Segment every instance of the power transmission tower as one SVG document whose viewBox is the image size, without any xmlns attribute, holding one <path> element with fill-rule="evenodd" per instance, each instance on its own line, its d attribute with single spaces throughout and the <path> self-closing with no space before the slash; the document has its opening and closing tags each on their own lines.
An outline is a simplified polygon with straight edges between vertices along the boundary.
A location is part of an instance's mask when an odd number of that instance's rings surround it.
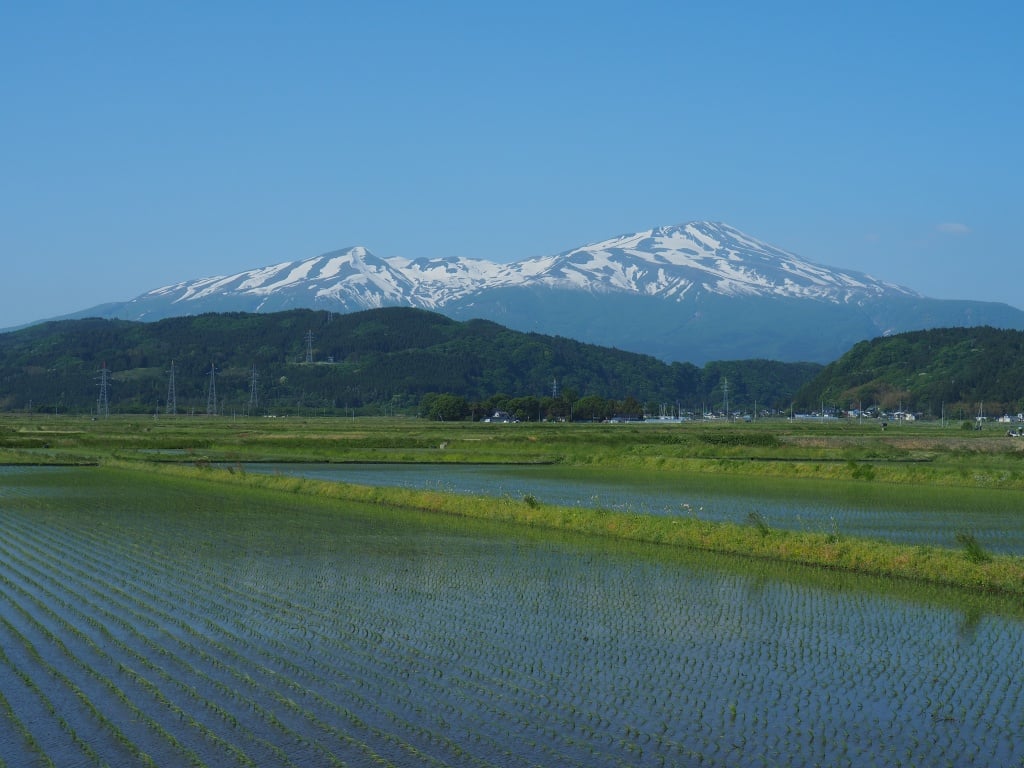
<svg viewBox="0 0 1024 768">
<path fill-rule="evenodd" d="M 99 372 L 99 395 L 98 400 L 97 415 L 104 418 L 109 417 L 109 372 L 104 361 Z"/>
<path fill-rule="evenodd" d="M 173 360 L 172 361 L 169 373 L 166 409 L 166 413 L 170 415 L 176 415 L 176 396 L 175 373 L 175 364 Z"/>
<path fill-rule="evenodd" d="M 553 378 L 552 385 L 552 398 L 557 400 L 558 396 L 558 385 L 557 378 Z"/>
<path fill-rule="evenodd" d="M 726 377 L 723 377 L 723 387 L 724 407 L 725 417 L 728 422 L 730 414 L 729 411 L 728 388 L 728 382 Z"/>
<path fill-rule="evenodd" d="M 209 374 L 210 378 L 208 388 L 207 407 L 206 411 L 207 415 L 217 415 L 216 375 L 215 365 L 212 362 Z"/>
<path fill-rule="evenodd" d="M 308 330 L 305 336 L 306 346 L 306 350 L 305 363 L 313 363 L 312 343 L 313 339 L 313 334 L 311 330 Z"/>
<path fill-rule="evenodd" d="M 252 366 L 249 400 L 249 412 L 252 413 L 258 408 L 258 373 L 255 365 Z"/>
</svg>

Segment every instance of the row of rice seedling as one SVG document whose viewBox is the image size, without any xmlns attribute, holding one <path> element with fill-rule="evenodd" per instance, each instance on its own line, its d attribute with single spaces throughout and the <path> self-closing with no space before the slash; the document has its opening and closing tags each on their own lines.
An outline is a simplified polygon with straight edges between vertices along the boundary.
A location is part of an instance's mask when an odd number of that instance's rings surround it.
<svg viewBox="0 0 1024 768">
<path fill-rule="evenodd" d="M 162 709 L 167 709 L 180 718 L 187 718 L 188 723 L 215 742 L 224 742 L 208 725 L 204 725 L 197 720 L 194 713 L 207 709 L 218 711 L 221 718 L 235 729 L 239 715 L 225 710 L 212 699 L 227 701 L 235 697 L 224 695 L 226 691 L 235 691 L 221 686 L 215 687 L 211 700 L 191 702 L 195 705 L 189 708 L 189 714 L 185 713 L 185 708 L 168 698 L 167 693 L 182 685 L 165 679 L 166 686 L 159 687 L 127 667 L 122 666 L 122 670 L 134 680 L 144 686 L 150 695 L 160 703 Z M 194 632 L 189 622 L 168 614 L 154 616 L 138 610 L 133 610 L 129 604 L 121 603 L 120 608 L 127 611 L 131 621 L 150 624 L 155 631 L 161 627 L 161 620 L 172 622 L 177 628 L 192 633 L 196 646 L 184 644 L 187 649 L 213 645 L 215 653 L 225 647 L 218 648 L 217 641 Z M 92 573 L 111 573 L 109 568 L 90 570 L 73 569 L 63 574 L 63 578 L 79 585 L 86 584 Z M 126 597 L 123 589 L 113 586 L 108 582 L 104 581 L 92 589 L 98 596 L 106 591 Z M 161 665 L 168 663 L 168 658 L 172 653 L 166 645 L 155 649 L 150 646 L 149 653 L 156 653 Z M 235 701 L 237 711 L 243 715 L 252 706 L 254 699 Z M 216 656 L 201 652 L 202 662 L 209 664 L 216 661 Z M 294 703 L 283 695 L 277 693 L 279 700 L 294 708 Z M 247 674 L 236 672 L 237 680 L 247 680 Z M 238 751 L 230 744 L 223 744 L 229 753 Z M 242 763 L 253 762 L 240 755 L 236 755 Z M 193 677 L 203 677 L 202 673 L 195 672 Z M 61 567 L 69 567 L 66 558 Z M 156 595 L 150 594 L 144 597 L 152 598 Z M 303 710 L 299 715 L 308 716 Z M 133 586 L 140 587 L 137 580 Z M 193 700 L 198 697 L 193 693 Z M 140 604 L 137 608 L 145 607 Z M 129 653 L 128 649 L 121 648 Z"/>
<path fill-rule="evenodd" d="M 228 495 L 192 496 L 193 510 L 146 510 L 114 490 L 102 506 L 86 492 L 75 511 L 19 510 L 0 501 L 0 572 L 15 586 L 5 590 L 65 646 L 64 652 L 37 627 L 12 662 L 59 704 L 69 687 L 53 683 L 27 646 L 48 646 L 39 656 L 78 671 L 70 679 L 84 692 L 85 664 L 114 681 L 142 712 L 210 765 L 252 760 L 262 765 L 314 764 L 484 765 L 872 764 L 1014 764 L 1024 755 L 1020 731 L 1012 726 L 1024 702 L 1010 662 L 1024 651 L 1021 621 L 1013 615 L 968 615 L 951 608 L 876 594 L 837 579 L 836 590 L 779 579 L 763 567 L 723 566 L 714 556 L 654 557 L 656 550 L 562 537 L 519 537 L 501 526 L 293 498 L 243 510 L 225 504 Z M 155 756 L 175 753 L 167 739 L 121 721 L 110 687 L 99 685 L 88 696 L 108 720 L 140 741 Z M 44 722 L 29 718 L 27 693 L 0 713 L 14 733 L 19 722 L 42 734 Z M 92 747 L 102 761 L 115 753 L 99 739 Z M 173 498 L 175 483 L 157 482 L 160 493 Z"/>
<path fill-rule="evenodd" d="M 808 645 L 808 647 L 809 647 L 809 646 Z"/>
<path fill-rule="evenodd" d="M 73 655 L 64 642 L 32 617 L 23 606 L 9 599 L 6 604 L 17 614 L 15 623 L 6 616 L 0 618 L 4 630 L 12 639 L 12 645 L 23 657 L 24 666 L 14 666 L 15 671 L 44 705 L 48 714 L 73 743 L 90 765 L 102 764 L 97 748 L 105 750 L 113 749 L 122 756 L 133 753 L 145 764 L 153 764 L 144 751 L 136 748 L 106 713 L 110 703 L 89 696 L 76 679 L 79 671 L 86 673 L 96 683 L 107 686 L 113 694 L 125 701 L 123 692 L 89 664 Z M 56 696 L 38 685 L 38 677 L 26 672 L 27 668 L 45 671 L 48 678 L 63 691 L 59 707 L 53 703 Z M 45 651 L 52 651 L 59 656 L 44 656 Z M 90 682 L 82 680 L 88 689 Z M 79 668 L 73 669 L 71 661 Z"/>
<path fill-rule="evenodd" d="M 64 615 L 70 616 L 77 627 L 96 631 L 95 643 L 92 639 L 85 639 L 92 647 L 101 642 L 104 656 L 111 649 L 116 649 L 121 660 L 116 662 L 118 670 L 149 691 L 181 719 L 192 717 L 184 711 L 194 712 L 207 709 L 239 731 L 242 724 L 236 715 L 224 709 L 215 699 L 219 696 L 226 700 L 235 698 L 235 690 L 213 679 L 180 658 L 173 658 L 166 648 L 139 634 L 132 624 L 92 602 L 83 589 L 70 594 L 73 603 L 44 586 L 38 586 L 46 598 L 46 612 L 56 605 Z M 186 694 L 183 706 L 170 700 L 142 675 L 159 677 L 172 693 L 179 691 Z M 279 758 L 284 757 L 277 747 L 268 743 L 251 728 L 244 737 Z M 194 685 L 168 674 L 169 667 L 184 679 L 211 683 L 207 691 L 213 694 L 209 699 L 197 690 Z M 231 745 L 227 745 L 207 727 L 199 726 L 209 740 L 215 743 L 222 743 L 230 754 L 238 751 Z M 141 651 L 127 642 L 126 637 L 137 636 L 144 646 Z M 54 582 L 54 589 L 61 589 L 64 583 L 62 578 Z M 41 580 L 50 575 L 36 571 Z M 236 755 L 244 763 L 252 763 L 241 755 Z M 267 726 L 261 722 L 257 727 L 261 730 Z M 16 562 L 7 552 L 10 562 Z M 111 621 L 109 627 L 102 621 Z M 159 665 L 152 660 L 159 659 Z"/>
<path fill-rule="evenodd" d="M 5 585 L 9 587 L 8 597 L 14 592 L 30 601 L 28 605 L 16 604 L 15 609 L 44 635 L 47 642 L 31 644 L 31 648 L 37 660 L 51 670 L 51 675 L 77 696 L 103 729 L 109 731 L 120 745 L 145 764 L 154 764 L 138 744 L 156 744 L 152 740 L 138 734 L 131 738 L 122 731 L 122 726 L 107 716 L 111 711 L 128 710 L 117 719 L 127 728 L 143 723 L 174 747 L 179 760 L 184 758 L 193 763 L 203 763 L 198 751 L 184 745 L 163 726 L 135 705 L 131 682 L 139 684 L 139 679 L 129 680 L 122 674 L 126 669 L 123 663 L 117 661 L 98 642 L 83 631 L 82 624 L 73 623 L 69 614 L 54 608 L 68 609 L 69 605 L 58 600 L 55 607 L 5 576 Z M 17 576 L 24 583 L 27 577 L 15 570 L 17 561 L 9 551 L 4 553 L 10 567 L 8 572 Z M 42 650 L 54 654 L 56 663 L 66 666 L 65 671 L 42 659 Z M 93 698 L 107 693 L 104 699 L 94 702 L 83 692 L 83 685 L 93 692 Z M 36 591 L 52 599 L 53 594 L 35 584 Z M 89 677 L 76 681 L 76 672 L 85 672 Z M 184 712 L 178 711 L 178 719 L 185 717 Z M 207 730 L 204 735 L 215 740 Z M 197 722 L 189 716 L 189 723 Z M 28 648 L 30 643 L 22 637 Z"/>
<path fill-rule="evenodd" d="M 372 654 L 367 656 L 369 663 L 380 666 L 383 655 L 390 650 L 385 637 L 382 633 L 368 630 L 351 623 L 349 629 L 371 644 Z M 323 665 L 329 668 L 333 665 L 334 660 L 330 646 L 318 638 L 315 657 L 315 665 L 319 667 Z M 341 657 L 338 662 L 352 666 L 352 647 L 345 647 L 341 652 Z M 380 679 L 374 684 L 388 686 L 393 680 L 393 675 L 389 672 L 388 676 Z M 316 618 L 307 611 L 302 618 L 307 623 Z M 379 688 L 373 691 L 374 697 L 379 699 L 385 693 Z M 316 624 L 323 626 L 332 622 L 322 619 L 317 619 Z M 268 611 L 271 615 L 276 615 L 277 611 L 272 608 Z M 322 674 L 329 675 L 331 670 L 325 669 Z M 420 682 L 418 687 L 422 688 L 425 682 Z M 363 590 L 353 590 L 359 594 Z M 351 612 L 347 611 L 346 615 L 351 616 Z M 350 618 L 345 621 L 351 622 Z"/>
<path fill-rule="evenodd" d="M 65 734 L 41 733 L 36 724 L 55 714 L 56 708 L 27 670 L 11 659 L 5 649 L 13 645 L 15 640 L 0 629 L 0 669 L 4 669 L 4 688 L 8 694 L 0 693 L 3 719 L 0 723 L 0 743 L 3 747 L 3 754 L 16 765 L 36 764 L 50 766 L 56 765 L 47 750 L 52 748 L 51 743 Z M 10 699 L 14 699 L 18 706 L 16 710 Z"/>
<path fill-rule="evenodd" d="M 375 643 L 378 643 L 378 654 L 380 648 L 379 644 L 380 640 L 381 639 L 379 634 L 375 633 L 371 637 L 367 638 L 371 640 Z M 307 620 L 308 618 L 308 613 L 307 615 Z"/>
</svg>

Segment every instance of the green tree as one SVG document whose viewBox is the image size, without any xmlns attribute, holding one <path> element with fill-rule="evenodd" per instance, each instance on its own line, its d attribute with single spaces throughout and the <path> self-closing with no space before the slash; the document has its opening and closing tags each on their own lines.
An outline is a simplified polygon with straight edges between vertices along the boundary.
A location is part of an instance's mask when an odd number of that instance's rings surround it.
<svg viewBox="0 0 1024 768">
<path fill-rule="evenodd" d="M 442 394 L 432 394 L 425 395 L 421 403 L 421 410 L 428 419 L 443 421 L 459 421 L 467 419 L 471 413 L 471 408 L 466 398 L 448 393 Z"/>
<path fill-rule="evenodd" d="M 512 416 L 520 421 L 536 421 L 539 415 L 540 403 L 539 398 L 531 396 L 508 399 L 506 409 Z"/>
<path fill-rule="evenodd" d="M 607 399 L 594 395 L 588 395 L 581 398 L 576 402 L 574 416 L 576 420 L 587 421 L 601 421 L 609 418 L 612 414 L 612 407 L 610 403 Z"/>
<path fill-rule="evenodd" d="M 640 418 L 643 414 L 643 409 L 640 403 L 631 395 L 626 397 L 624 401 L 620 404 L 619 415 L 628 418 Z"/>
</svg>

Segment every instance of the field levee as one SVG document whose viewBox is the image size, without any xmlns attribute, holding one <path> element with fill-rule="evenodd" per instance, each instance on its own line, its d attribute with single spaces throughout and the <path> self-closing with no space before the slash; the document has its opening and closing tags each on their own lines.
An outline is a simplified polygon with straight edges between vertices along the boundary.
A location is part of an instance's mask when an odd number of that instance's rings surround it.
<svg viewBox="0 0 1024 768">
<path fill-rule="evenodd" d="M 108 464 L 134 472 L 154 472 L 179 478 L 184 482 L 228 484 L 279 494 L 295 494 L 329 500 L 389 505 L 436 514 L 455 515 L 545 529 L 720 553 L 955 587 L 972 591 L 1024 596 L 1024 557 L 988 554 L 965 540 L 963 549 L 902 545 L 829 533 L 773 529 L 753 511 L 747 525 L 706 521 L 691 517 L 659 517 L 602 510 L 544 504 L 529 495 L 521 499 L 475 496 L 401 488 L 390 488 L 321 481 L 289 476 L 259 475 L 232 468 L 115 461 Z"/>
</svg>

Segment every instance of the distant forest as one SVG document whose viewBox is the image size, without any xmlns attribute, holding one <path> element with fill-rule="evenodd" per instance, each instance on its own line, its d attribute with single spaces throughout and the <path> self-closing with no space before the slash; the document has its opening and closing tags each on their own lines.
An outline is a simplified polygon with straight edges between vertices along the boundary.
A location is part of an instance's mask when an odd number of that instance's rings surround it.
<svg viewBox="0 0 1024 768">
<path fill-rule="evenodd" d="M 822 365 L 754 360 L 709 363 L 702 368 L 552 336 L 513 331 L 486 320 L 455 321 L 438 314 L 411 308 L 385 308 L 349 314 L 302 310 L 263 314 L 229 313 L 170 318 L 151 323 L 95 319 L 53 321 L 0 335 L 0 410 L 89 414 L 107 408 L 110 413 L 198 413 L 279 415 L 416 413 L 437 418 L 479 418 L 501 408 L 520 418 L 606 418 L 611 416 L 723 410 L 726 405 L 734 413 L 790 408 L 797 392 L 822 371 Z"/>
<path fill-rule="evenodd" d="M 936 418 L 941 415 L 974 419 L 978 415 L 997 417 L 1004 414 L 1013 416 L 1024 411 L 1024 332 L 983 327 L 949 328 L 909 332 L 859 343 L 838 360 L 823 368 L 819 375 L 802 388 L 796 398 L 797 403 L 812 407 L 819 403 L 837 406 L 844 409 L 875 406 L 887 410 L 901 409 Z"/>
</svg>

